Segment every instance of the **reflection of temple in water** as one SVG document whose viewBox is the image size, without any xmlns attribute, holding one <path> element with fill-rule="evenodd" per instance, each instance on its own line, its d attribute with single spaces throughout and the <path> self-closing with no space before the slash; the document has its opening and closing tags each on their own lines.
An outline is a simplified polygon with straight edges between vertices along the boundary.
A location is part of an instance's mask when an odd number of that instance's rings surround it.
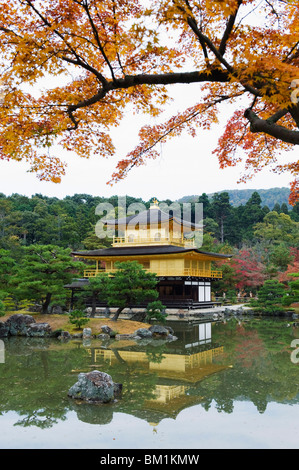
<svg viewBox="0 0 299 470">
<path fill-rule="evenodd" d="M 200 402 L 202 398 L 197 394 L 189 394 L 191 388 L 206 378 L 227 368 L 227 366 L 217 362 L 223 353 L 223 347 L 212 343 L 212 336 L 211 323 L 203 323 L 190 327 L 189 334 L 185 327 L 183 340 L 167 344 L 161 354 L 149 351 L 147 347 L 141 348 L 132 341 L 122 342 L 119 348 L 116 342 L 110 349 L 98 348 L 89 349 L 94 365 L 103 362 L 113 365 L 120 361 L 124 363 L 137 366 L 139 370 L 156 375 L 157 381 L 152 398 L 145 402 L 145 408 L 171 416 L 176 416 L 179 411 Z"/>
</svg>

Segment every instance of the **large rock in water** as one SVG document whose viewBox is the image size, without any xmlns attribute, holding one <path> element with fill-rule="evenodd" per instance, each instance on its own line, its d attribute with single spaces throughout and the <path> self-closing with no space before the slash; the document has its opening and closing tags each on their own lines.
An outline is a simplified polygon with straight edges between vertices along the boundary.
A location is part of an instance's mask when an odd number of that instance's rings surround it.
<svg viewBox="0 0 299 470">
<path fill-rule="evenodd" d="M 152 334 L 150 330 L 146 328 L 140 328 L 135 331 L 134 335 L 136 335 L 141 338 L 152 338 Z"/>
<path fill-rule="evenodd" d="M 95 370 L 88 373 L 80 373 L 78 376 L 78 381 L 69 389 L 68 396 L 75 399 L 80 399 L 89 402 L 108 403 L 114 400 L 118 396 L 120 395 L 121 388 L 121 384 L 115 384 L 112 379 L 111 376 L 106 373 L 99 371 Z"/>
<path fill-rule="evenodd" d="M 7 327 L 9 328 L 9 334 L 13 336 L 26 336 L 28 331 L 28 330 L 32 324 L 36 323 L 35 319 L 30 315 L 17 314 L 13 314 L 15 315 L 10 316 L 6 322 L 5 322 Z"/>
<path fill-rule="evenodd" d="M 160 325 L 154 325 L 150 327 L 149 330 L 152 334 L 154 336 L 165 336 L 169 335 L 169 330 L 164 327 Z"/>
<path fill-rule="evenodd" d="M 9 317 L 5 323 L 5 329 L 3 325 L 0 328 L 0 335 L 3 335 L 3 332 L 8 331 L 6 335 L 19 336 L 42 337 L 50 336 L 52 332 L 51 327 L 48 323 L 37 323 L 33 316 L 29 315 L 19 314 L 14 314 Z"/>
<path fill-rule="evenodd" d="M 48 323 L 31 323 L 28 328 L 27 333 L 28 336 L 33 337 L 45 337 L 50 336 L 52 332 L 51 327 Z"/>
<path fill-rule="evenodd" d="M 9 329 L 8 325 L 4 322 L 1 322 L 0 320 L 0 338 L 3 337 L 7 337 L 9 334 Z"/>
</svg>

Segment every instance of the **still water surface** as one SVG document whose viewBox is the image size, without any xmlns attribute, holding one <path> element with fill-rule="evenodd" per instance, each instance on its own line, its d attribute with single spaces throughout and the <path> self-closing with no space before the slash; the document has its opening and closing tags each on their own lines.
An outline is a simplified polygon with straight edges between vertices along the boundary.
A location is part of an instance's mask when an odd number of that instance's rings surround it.
<svg viewBox="0 0 299 470">
<path fill-rule="evenodd" d="M 299 338 L 299 327 L 291 321 L 253 318 L 241 320 L 232 319 L 225 322 L 191 324 L 171 323 L 179 340 L 172 342 L 157 341 L 152 342 L 114 341 L 109 343 L 73 341 L 62 343 L 57 340 L 12 337 L 4 340 L 4 361 L 0 362 L 0 449 L 11 449 L 216 449 L 299 448 L 299 367 L 295 339 Z M 67 397 L 68 390 L 77 380 L 78 373 L 101 369 L 111 375 L 114 381 L 123 384 L 123 397 L 114 404 L 94 405 L 77 402 Z"/>
</svg>

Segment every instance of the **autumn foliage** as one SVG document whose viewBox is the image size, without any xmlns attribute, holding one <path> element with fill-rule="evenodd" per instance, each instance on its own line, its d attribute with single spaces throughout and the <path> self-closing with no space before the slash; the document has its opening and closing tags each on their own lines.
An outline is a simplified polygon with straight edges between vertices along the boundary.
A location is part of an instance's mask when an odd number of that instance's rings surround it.
<svg viewBox="0 0 299 470">
<path fill-rule="evenodd" d="M 279 274 L 278 279 L 280 282 L 284 282 L 286 283 L 295 279 L 293 275 L 295 275 L 299 273 L 299 249 L 297 248 L 292 247 L 290 250 L 291 257 L 291 261 L 288 265 L 286 271 L 283 272 Z"/>
<path fill-rule="evenodd" d="M 25 160 L 40 179 L 58 182 L 66 169 L 59 157 L 59 149 L 75 152 L 83 158 L 93 154 L 109 158 L 115 151 L 110 130 L 119 126 L 125 113 L 145 113 L 156 120 L 154 125 L 148 124 L 140 129 L 140 142 L 119 163 L 110 182 L 123 178 L 132 167 L 143 164 L 147 158 L 156 158 L 158 153 L 157 143 L 180 135 L 185 131 L 194 136 L 199 128 L 209 129 L 218 119 L 222 104 L 230 105 L 231 115 L 215 150 L 221 167 L 237 164 L 241 159 L 245 159 L 246 173 L 240 178 L 245 180 L 267 165 L 274 165 L 274 171 L 288 171 L 293 176 L 291 202 L 298 198 L 299 163 L 279 161 L 280 152 L 295 149 L 299 142 L 299 4 L 298 0 L 283 2 L 276 0 L 171 0 L 43 0 L 0 0 L 0 44 L 1 56 L 0 75 L 2 83 L 0 118 L 0 155 L 2 159 Z M 162 122 L 160 117 L 171 97 L 171 85 L 183 84 L 182 92 L 191 83 L 198 83 L 198 92 L 194 98 L 194 105 Z"/>
<path fill-rule="evenodd" d="M 262 260 L 259 255 L 255 250 L 250 248 L 239 250 L 238 254 L 233 258 L 232 263 L 232 267 L 234 268 L 236 277 L 236 287 L 238 290 L 242 290 L 246 288 L 256 289 L 263 285 L 266 279 L 265 266 Z"/>
</svg>

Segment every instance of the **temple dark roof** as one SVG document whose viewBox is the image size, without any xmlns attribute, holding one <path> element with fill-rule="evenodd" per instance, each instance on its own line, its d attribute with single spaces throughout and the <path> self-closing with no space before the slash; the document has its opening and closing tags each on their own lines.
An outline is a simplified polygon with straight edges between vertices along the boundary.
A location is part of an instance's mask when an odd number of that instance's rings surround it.
<svg viewBox="0 0 299 470">
<path fill-rule="evenodd" d="M 141 212 L 139 214 L 112 220 L 101 220 L 105 225 L 114 227 L 119 226 L 128 226 L 135 227 L 139 225 L 150 225 L 148 224 L 157 225 L 162 224 L 168 222 L 172 220 L 184 227 L 185 231 L 189 229 L 192 230 L 198 229 L 197 230 L 204 228 L 202 225 L 193 223 L 189 221 L 184 220 L 180 217 L 171 214 L 164 211 L 157 207 L 156 209 L 155 207 Z"/>
<path fill-rule="evenodd" d="M 184 253 L 189 252 L 194 252 L 209 256 L 220 258 L 230 258 L 232 255 L 226 254 L 213 253 L 202 251 L 196 248 L 187 248 L 171 245 L 154 245 L 152 246 L 114 247 L 102 249 L 76 252 L 71 253 L 75 256 L 80 257 L 92 256 L 107 257 L 113 256 L 144 255 L 174 254 Z"/>
</svg>

